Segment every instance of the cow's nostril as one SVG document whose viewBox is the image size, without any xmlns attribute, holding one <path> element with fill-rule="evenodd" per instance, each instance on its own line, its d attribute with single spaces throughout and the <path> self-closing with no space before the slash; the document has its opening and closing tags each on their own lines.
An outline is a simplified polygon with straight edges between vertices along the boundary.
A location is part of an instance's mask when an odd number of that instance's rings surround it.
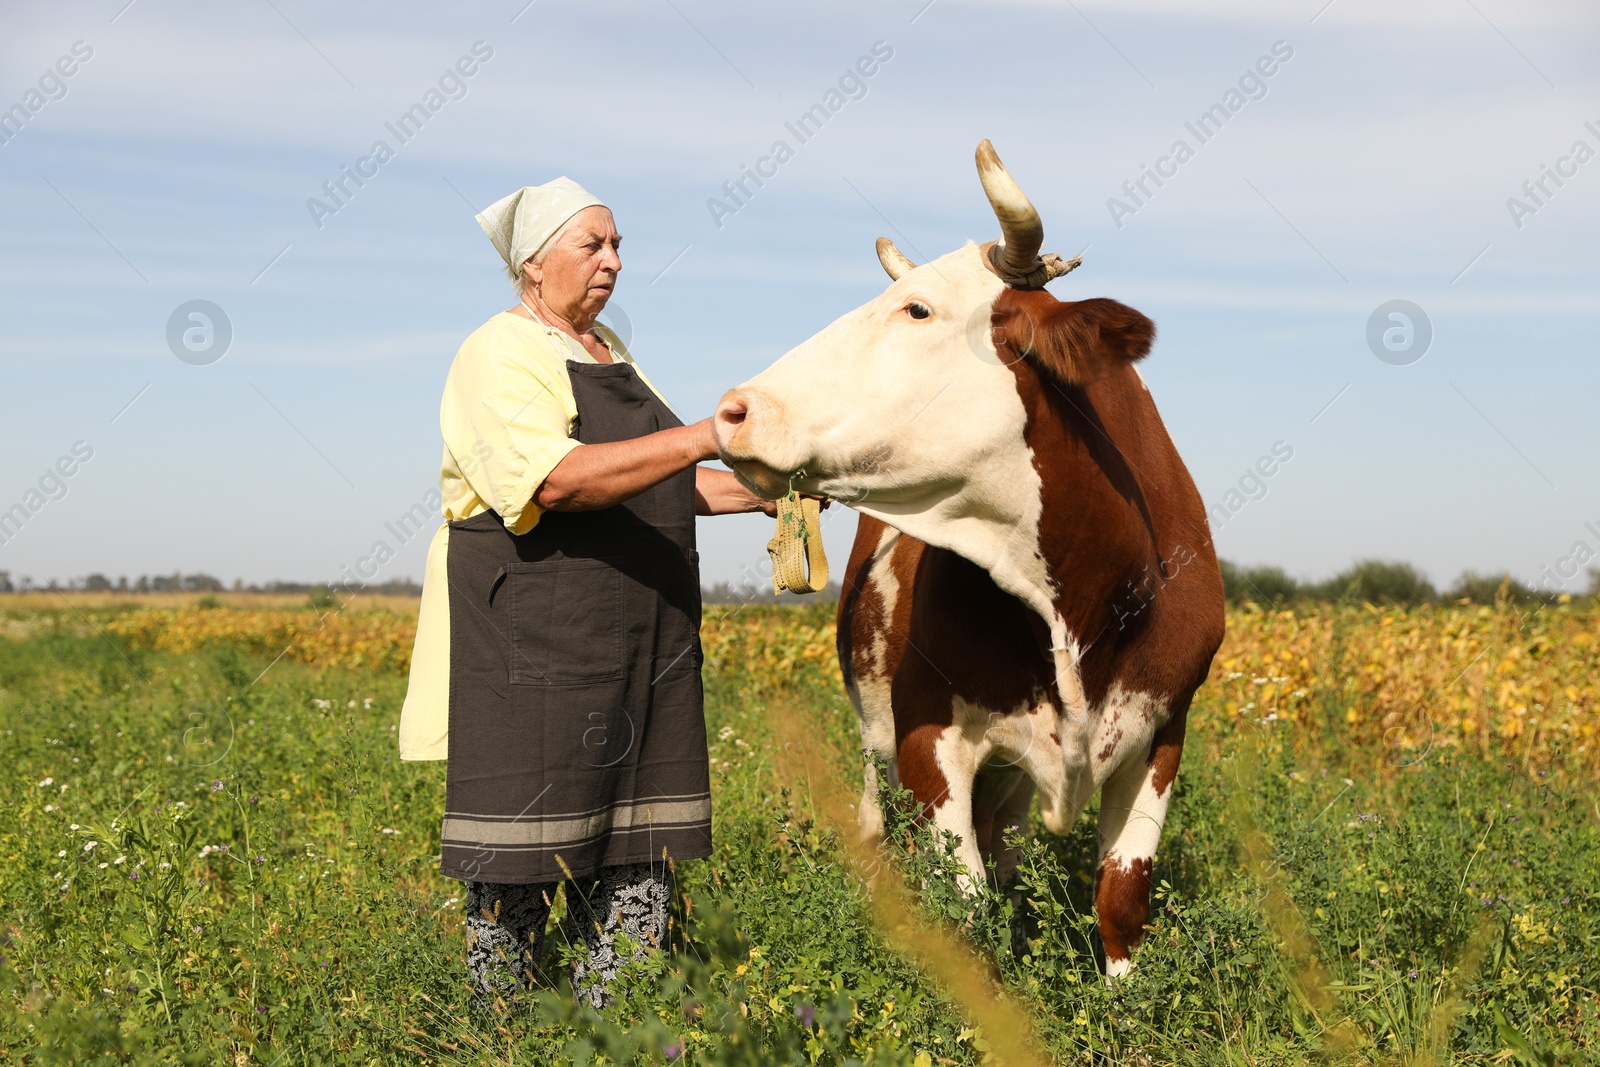
<svg viewBox="0 0 1600 1067">
<path fill-rule="evenodd" d="M 741 425 L 746 419 L 749 413 L 749 405 L 746 398 L 736 393 L 729 393 L 724 396 L 715 413 L 715 422 L 724 428 L 731 430 Z"/>
</svg>

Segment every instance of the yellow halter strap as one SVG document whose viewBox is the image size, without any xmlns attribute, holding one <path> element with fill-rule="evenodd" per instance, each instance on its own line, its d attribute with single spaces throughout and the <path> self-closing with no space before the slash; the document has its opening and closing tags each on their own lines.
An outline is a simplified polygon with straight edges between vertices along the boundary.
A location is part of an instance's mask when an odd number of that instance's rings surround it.
<svg viewBox="0 0 1600 1067">
<path fill-rule="evenodd" d="M 803 497 L 792 488 L 787 495 L 777 501 L 776 532 L 767 549 L 771 558 L 774 593 L 786 590 L 799 594 L 818 592 L 827 585 L 829 574 L 820 529 L 820 502 L 815 498 Z M 802 476 L 804 472 L 797 472 L 794 477 Z"/>
</svg>

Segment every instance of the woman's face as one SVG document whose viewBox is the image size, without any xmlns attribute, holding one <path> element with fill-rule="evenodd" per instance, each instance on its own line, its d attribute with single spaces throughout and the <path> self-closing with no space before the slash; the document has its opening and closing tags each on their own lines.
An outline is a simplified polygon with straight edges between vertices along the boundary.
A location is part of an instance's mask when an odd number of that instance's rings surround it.
<svg viewBox="0 0 1600 1067">
<path fill-rule="evenodd" d="M 593 205 L 577 213 L 540 264 L 526 263 L 523 270 L 538 287 L 539 298 L 547 308 L 571 322 L 591 322 L 604 308 L 614 289 L 621 266 L 619 251 L 621 241 L 610 209 Z"/>
</svg>

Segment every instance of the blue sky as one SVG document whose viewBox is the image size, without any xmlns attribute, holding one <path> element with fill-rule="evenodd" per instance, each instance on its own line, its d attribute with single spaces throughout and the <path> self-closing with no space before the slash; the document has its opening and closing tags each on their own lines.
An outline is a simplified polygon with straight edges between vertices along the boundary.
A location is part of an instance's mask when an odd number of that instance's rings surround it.
<svg viewBox="0 0 1600 1067">
<path fill-rule="evenodd" d="M 719 395 L 885 285 L 871 242 L 886 232 L 918 261 L 996 234 L 971 164 L 976 141 L 988 136 L 1044 215 L 1048 250 L 1087 253 L 1084 268 L 1051 287 L 1060 297 L 1115 296 L 1152 316 L 1161 336 L 1142 369 L 1207 502 L 1217 502 L 1280 441 L 1294 454 L 1216 533 L 1222 555 L 1318 578 L 1367 555 L 1412 560 L 1443 584 L 1464 569 L 1508 568 L 1530 582 L 1600 528 L 1597 246 L 1600 158 L 1575 164 L 1575 141 L 1600 151 L 1600 11 L 1572 2 L 1227 2 L 1037 3 L 721 4 L 692 1 L 314 5 L 306 0 L 99 0 L 10 7 L 0 39 L 0 106 L 40 104 L 0 148 L 0 511 L 26 499 L 44 477 L 53 494 L 0 549 L 0 569 L 36 578 L 205 571 L 226 579 L 335 579 L 384 540 L 398 555 L 375 577 L 421 576 L 423 540 L 402 544 L 384 525 L 422 499 L 437 475 L 439 390 L 459 340 L 513 298 L 473 213 L 517 187 L 568 174 L 611 202 L 626 238 L 617 306 L 641 361 L 687 419 L 707 415 Z M 770 520 L 706 519 L 700 529 L 707 582 L 757 573 Z M 1400 367 L 1377 359 L 1365 340 L 1369 316 L 1393 298 L 1420 305 L 1434 333 L 1424 358 Z M 234 333 L 225 357 L 205 366 L 175 359 L 165 337 L 173 310 L 198 298 L 222 307 Z M 893 54 L 805 145 L 785 129 L 879 43 Z M 492 52 L 403 146 L 386 129 L 479 42 Z M 715 220 L 706 203 L 782 137 L 796 153 L 735 214 Z M 1278 44 L 1291 53 L 1204 145 L 1187 128 Z M 336 213 L 315 221 L 306 203 L 384 138 L 396 152 Z M 1182 138 L 1194 153 L 1130 215 L 1107 205 Z M 854 518 L 836 507 L 827 522 L 830 553 L 842 567 Z M 1576 172 L 1530 201 L 1521 187 L 1549 166 Z M 93 454 L 58 483 L 46 474 L 81 441 Z M 1538 210 L 1513 218 L 1511 196 Z"/>
</svg>

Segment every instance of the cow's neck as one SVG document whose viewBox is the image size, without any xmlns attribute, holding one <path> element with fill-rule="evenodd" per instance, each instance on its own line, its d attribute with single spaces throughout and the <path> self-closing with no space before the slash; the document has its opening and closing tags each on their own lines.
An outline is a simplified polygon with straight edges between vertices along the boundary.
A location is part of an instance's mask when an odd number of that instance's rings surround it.
<svg viewBox="0 0 1600 1067">
<path fill-rule="evenodd" d="M 969 471 L 962 484 L 929 504 L 925 499 L 913 508 L 864 501 L 857 507 L 920 540 L 954 552 L 986 569 L 999 587 L 1019 598 L 1047 623 L 1058 688 L 1067 715 L 1080 721 L 1105 690 L 1098 671 L 1083 672 L 1084 659 L 1101 659 L 1125 634 L 1118 624 L 1119 600 L 1149 555 L 1148 523 L 1143 520 L 1138 485 L 1101 421 L 1096 405 L 1127 382 L 1087 391 L 1064 386 L 1042 376 L 1029 361 L 1011 367 L 1016 389 L 1014 446 L 994 450 Z"/>
<path fill-rule="evenodd" d="M 1022 600 L 1047 623 L 1059 694 L 1068 717 L 1080 720 L 1106 694 L 1110 654 L 1145 622 L 1130 591 L 1140 588 L 1154 559 L 1155 536 L 1136 473 L 1115 443 L 1105 418 L 1119 403 L 1121 391 L 1142 388 L 1130 367 L 1122 377 L 1086 389 L 1066 386 L 1040 373 L 1030 361 L 1012 366 L 1019 403 L 1018 447 L 997 452 L 956 491 L 923 516 L 885 519 L 924 541 L 952 550 L 988 570 L 998 586 Z"/>
</svg>

